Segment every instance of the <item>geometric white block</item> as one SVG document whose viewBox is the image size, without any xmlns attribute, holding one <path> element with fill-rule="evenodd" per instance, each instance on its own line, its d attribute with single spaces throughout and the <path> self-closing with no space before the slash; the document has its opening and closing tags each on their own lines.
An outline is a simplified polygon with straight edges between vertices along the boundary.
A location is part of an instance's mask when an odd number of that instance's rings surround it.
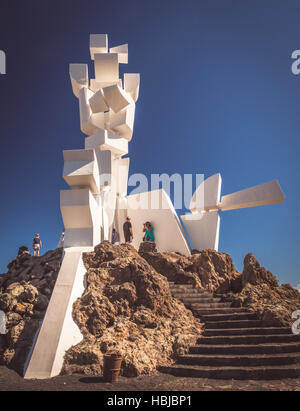
<svg viewBox="0 0 300 411">
<path fill-rule="evenodd" d="M 60 204 L 61 212 L 65 229 L 64 245 L 65 247 L 88 246 L 94 246 L 100 242 L 100 228 L 102 223 L 100 209 L 101 205 L 92 194 L 89 189 L 73 189 L 71 190 L 61 190 L 60 195 Z"/>
<path fill-rule="evenodd" d="M 70 76 L 72 87 L 73 93 L 78 99 L 79 95 L 79 90 L 83 87 L 88 87 L 88 68 L 87 64 L 70 64 L 69 69 Z"/>
<path fill-rule="evenodd" d="M 130 94 L 135 102 L 137 102 L 139 96 L 140 80 L 140 74 L 138 73 L 125 73 L 124 76 L 124 90 Z"/>
<path fill-rule="evenodd" d="M 113 167 L 113 183 L 112 190 L 116 192 L 120 197 L 125 197 L 127 193 L 128 183 L 128 176 L 129 172 L 130 158 L 123 158 L 125 159 L 119 158 L 121 159 L 114 159 L 112 163 Z"/>
<path fill-rule="evenodd" d="M 90 121 L 91 125 L 94 126 L 94 131 L 95 133 L 100 131 L 101 130 L 105 130 L 106 126 L 106 119 L 105 112 L 98 112 L 100 113 L 95 113 L 91 114 Z"/>
<path fill-rule="evenodd" d="M 93 225 L 94 212 L 97 208 L 96 205 L 96 201 L 93 196 L 89 189 L 74 189 L 70 190 L 60 190 L 60 203 L 62 211 L 64 223 L 65 228 L 73 228 L 92 227 Z"/>
<path fill-rule="evenodd" d="M 122 80 L 120 79 L 116 81 L 108 82 L 97 82 L 96 79 L 90 79 L 90 90 L 94 92 L 95 93 L 101 89 L 107 87 L 118 84 L 122 89 Z"/>
<path fill-rule="evenodd" d="M 132 226 L 133 228 L 134 238 L 132 243 L 134 247 L 138 248 L 144 236 L 143 229 L 143 225 L 147 220 L 153 225 L 156 245 L 159 252 L 172 251 L 181 253 L 184 255 L 190 255 L 190 249 L 181 224 L 173 205 L 170 199 L 164 190 L 160 189 L 149 192 L 134 194 L 127 196 L 127 203 L 128 207 L 127 214 L 131 219 Z"/>
<path fill-rule="evenodd" d="M 107 53 L 108 51 L 108 38 L 107 34 L 91 34 L 90 37 L 90 49 L 91 59 L 94 60 L 94 55 L 96 54 Z"/>
<path fill-rule="evenodd" d="M 117 85 L 113 85 L 113 86 L 103 88 L 103 92 L 104 98 L 107 104 L 114 112 L 114 113 L 118 113 L 119 112 L 133 102 L 132 98 L 129 93 L 126 93 L 121 87 Z"/>
<path fill-rule="evenodd" d="M 109 126 L 111 130 L 129 141 L 132 139 L 134 123 L 135 111 L 135 103 L 133 102 L 124 109 L 117 113 L 115 113 L 110 110 L 109 115 Z"/>
<path fill-rule="evenodd" d="M 222 182 L 221 176 L 219 173 L 210 177 L 202 182 L 195 191 L 190 204 L 190 210 L 193 212 L 200 212 L 204 210 L 217 209 L 220 201 L 221 186 Z"/>
<path fill-rule="evenodd" d="M 111 151 L 107 150 L 108 151 L 97 151 L 96 154 L 99 169 L 100 181 L 100 188 L 103 189 L 108 189 L 111 187 L 112 181 L 112 163 L 113 159 Z"/>
<path fill-rule="evenodd" d="M 89 100 L 89 102 L 91 109 L 93 113 L 98 113 L 107 111 L 109 108 L 106 103 L 104 97 L 102 89 L 101 89 L 95 93 Z"/>
<path fill-rule="evenodd" d="M 222 197 L 220 205 L 220 209 L 224 211 L 242 208 L 259 206 L 264 205 L 282 202 L 284 201 L 285 197 L 277 180 L 276 180 L 259 185 L 231 194 Z"/>
<path fill-rule="evenodd" d="M 118 54 L 95 54 L 95 76 L 96 82 L 119 82 L 119 71 Z"/>
<path fill-rule="evenodd" d="M 124 64 L 128 64 L 128 44 L 124 44 L 116 47 L 110 48 L 110 53 L 117 53 L 118 55 L 118 59 L 119 63 Z"/>
<path fill-rule="evenodd" d="M 66 249 L 62 263 L 52 295 L 35 344 L 33 350 L 28 359 L 28 365 L 24 377 L 26 379 L 44 379 L 53 377 L 60 374 L 63 364 L 65 352 L 73 346 L 78 344 L 83 338 L 81 333 L 72 316 L 73 308 L 73 303 L 84 293 L 84 279 L 86 272 L 82 259 L 82 251 L 91 251 L 88 249 L 79 250 L 81 249 L 70 250 Z"/>
<path fill-rule="evenodd" d="M 190 240 L 192 244 L 193 249 L 201 251 L 205 249 L 213 249 L 218 251 L 219 239 L 220 219 L 218 211 L 212 211 L 208 212 L 199 213 L 191 214 L 187 214 L 181 217 L 182 220 Z"/>
<path fill-rule="evenodd" d="M 85 138 L 85 149 L 92 149 L 104 151 L 110 150 L 115 156 L 122 156 L 128 154 L 128 142 L 127 140 L 109 132 L 105 130 Z"/>
<path fill-rule="evenodd" d="M 88 188 L 94 193 L 99 193 L 99 172 L 98 165 L 94 150 L 63 150 L 64 162 L 63 177 L 67 184 L 71 187 L 84 188 Z"/>
<path fill-rule="evenodd" d="M 87 135 L 91 135 L 97 132 L 99 128 L 91 123 L 91 113 L 92 115 L 91 109 L 89 103 L 89 99 L 93 96 L 93 92 L 88 89 L 89 88 L 84 87 L 79 90 L 79 101 L 80 117 L 80 121 L 81 131 Z"/>
</svg>

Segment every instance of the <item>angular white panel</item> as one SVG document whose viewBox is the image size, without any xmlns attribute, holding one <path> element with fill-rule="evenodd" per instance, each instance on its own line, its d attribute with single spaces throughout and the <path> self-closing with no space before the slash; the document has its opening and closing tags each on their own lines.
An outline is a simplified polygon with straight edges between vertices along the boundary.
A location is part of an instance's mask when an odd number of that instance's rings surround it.
<svg viewBox="0 0 300 411">
<path fill-rule="evenodd" d="M 110 49 L 110 53 L 117 53 L 118 55 L 118 59 L 119 63 L 124 64 L 128 64 L 128 44 L 124 44 L 119 46 L 111 48 Z"/>
<path fill-rule="evenodd" d="M 94 60 L 95 53 L 96 54 L 107 53 L 108 51 L 108 38 L 107 34 L 91 34 L 90 37 L 90 49 L 91 59 Z"/>
<path fill-rule="evenodd" d="M 99 173 L 98 164 L 96 159 L 94 150 L 67 150 L 63 151 L 64 159 L 65 163 L 64 164 L 63 177 L 64 179 L 70 187 L 84 188 L 89 187 L 92 193 L 99 193 Z"/>
<path fill-rule="evenodd" d="M 130 158 L 126 158 L 122 159 L 114 159 L 112 163 L 113 165 L 113 185 L 112 189 L 121 197 L 125 197 L 127 193 L 128 179 L 130 160 Z"/>
<path fill-rule="evenodd" d="M 109 114 L 109 126 L 111 130 L 129 141 L 132 139 L 134 123 L 135 111 L 135 105 L 136 104 L 132 103 L 120 112 L 115 114 L 114 112 L 110 111 Z"/>
<path fill-rule="evenodd" d="M 101 238 L 100 235 L 100 228 L 102 223 L 102 219 L 100 209 L 101 204 L 99 204 L 89 189 L 74 189 L 70 190 L 61 190 L 60 195 L 60 204 L 65 230 L 64 246 L 67 247 L 93 246 L 99 243 Z"/>
<path fill-rule="evenodd" d="M 97 132 L 101 130 L 105 130 L 106 128 L 106 126 L 105 113 L 101 112 L 99 113 L 91 114 L 90 121 L 90 122 L 94 128 L 95 132 Z"/>
<path fill-rule="evenodd" d="M 95 54 L 95 76 L 96 82 L 119 82 L 119 71 L 118 54 Z"/>
<path fill-rule="evenodd" d="M 62 211 L 64 223 L 65 228 L 76 228 L 93 227 L 93 217 L 92 213 L 96 207 L 96 203 L 91 191 L 87 188 L 83 189 L 61 190 L 60 193 L 60 203 Z M 68 209 L 68 213 L 65 211 Z"/>
<path fill-rule="evenodd" d="M 190 249 L 182 227 L 172 203 L 168 196 L 164 190 L 154 190 L 154 191 L 131 195 L 127 196 L 128 206 L 128 215 L 131 219 L 134 235 L 133 244 L 137 249 L 142 241 L 144 236 L 143 229 L 143 224 L 147 221 L 151 222 L 154 228 L 155 241 L 159 252 L 172 251 L 181 253 L 185 255 L 190 255 Z M 157 209 L 155 206 L 156 204 L 161 204 Z M 142 208 L 136 206 L 141 204 Z"/>
<path fill-rule="evenodd" d="M 117 80 L 119 81 L 107 82 L 97 82 L 96 79 L 90 79 L 90 90 L 94 92 L 95 93 L 101 89 L 103 89 L 103 88 L 118 84 L 121 88 L 123 87 L 123 83 L 121 79 Z"/>
<path fill-rule="evenodd" d="M 127 212 L 128 204 L 127 197 L 122 197 L 118 196 L 117 198 L 116 205 L 116 209 L 114 222 L 113 226 L 115 227 L 119 234 L 121 243 L 125 242 L 125 240 L 123 230 L 123 225 L 126 219 L 128 211 Z"/>
<path fill-rule="evenodd" d="M 259 185 L 231 194 L 222 197 L 220 208 L 222 211 L 243 208 L 252 207 L 270 204 L 282 202 L 284 201 L 285 197 L 277 180 L 276 180 Z"/>
<path fill-rule="evenodd" d="M 222 182 L 221 176 L 219 173 L 212 176 L 207 179 L 201 184 L 199 186 L 196 190 L 192 198 L 190 205 L 190 210 L 193 212 L 199 211 L 200 212 L 204 210 L 217 209 L 220 201 L 221 186 Z"/>
<path fill-rule="evenodd" d="M 102 191 L 101 193 L 101 197 L 103 208 L 103 215 L 102 236 L 103 240 L 108 240 L 110 241 L 112 233 L 112 228 L 115 216 L 116 204 L 117 194 L 113 191 Z"/>
<path fill-rule="evenodd" d="M 88 87 L 88 68 L 87 64 L 70 64 L 69 69 L 70 76 L 72 87 L 73 93 L 78 99 L 79 95 L 79 90 L 83 87 Z"/>
<path fill-rule="evenodd" d="M 109 107 L 115 112 L 113 113 L 117 113 L 119 112 L 130 104 L 133 103 L 133 100 L 129 93 L 127 93 L 123 90 L 117 85 L 113 85 L 115 86 L 105 87 L 103 91 L 104 98 Z"/>
<path fill-rule="evenodd" d="M 85 149 L 94 149 L 103 151 L 107 150 L 111 151 L 114 155 L 118 156 L 122 156 L 128 153 L 128 140 L 122 138 L 105 130 L 86 138 L 85 141 Z"/>
<path fill-rule="evenodd" d="M 91 109 L 94 114 L 97 113 L 101 113 L 107 111 L 109 108 L 105 101 L 102 89 L 101 89 L 95 93 L 89 100 L 89 102 Z"/>
<path fill-rule="evenodd" d="M 130 94 L 135 102 L 137 102 L 139 96 L 140 80 L 140 74 L 138 73 L 125 73 L 124 76 L 124 90 Z"/>
<path fill-rule="evenodd" d="M 111 151 L 100 151 L 96 152 L 96 154 L 97 159 L 98 163 L 100 179 L 100 185 L 101 189 L 107 189 L 111 188 L 112 180 L 112 162 L 113 160 Z"/>
<path fill-rule="evenodd" d="M 88 101 L 92 97 L 93 93 L 92 91 L 85 87 L 84 87 L 79 90 L 79 99 L 80 119 L 81 131 L 87 135 L 91 135 L 97 132 L 98 131 L 98 127 L 92 124 L 91 121 L 91 111 L 90 106 Z"/>
<path fill-rule="evenodd" d="M 205 249 L 213 249 L 218 251 L 219 237 L 220 219 L 219 215 L 217 211 L 206 212 L 193 214 L 188 214 L 181 217 L 186 230 L 192 244 L 193 249 L 201 251 Z"/>
<path fill-rule="evenodd" d="M 93 250 L 93 248 L 77 248 L 65 249 L 64 257 L 48 307 L 40 330 L 32 352 L 27 361 L 24 379 L 47 379 L 59 375 L 63 365 L 65 352 L 73 346 L 78 344 L 83 338 L 81 333 L 72 316 L 73 306 L 74 302 L 80 297 L 84 291 L 84 279 L 86 272 L 82 259 L 82 252 L 88 252 Z"/>
</svg>

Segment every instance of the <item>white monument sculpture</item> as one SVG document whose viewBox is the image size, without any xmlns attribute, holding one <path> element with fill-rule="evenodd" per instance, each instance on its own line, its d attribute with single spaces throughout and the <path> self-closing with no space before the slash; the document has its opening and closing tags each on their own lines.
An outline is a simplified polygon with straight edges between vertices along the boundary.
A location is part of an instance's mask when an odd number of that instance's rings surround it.
<svg viewBox="0 0 300 411">
<path fill-rule="evenodd" d="M 215 174 L 207 179 L 198 187 L 193 196 L 190 206 L 191 213 L 181 217 L 193 247 L 198 250 L 209 249 L 214 249 L 218 252 L 220 220 L 219 210 L 224 211 L 270 204 L 274 203 L 283 202 L 285 198 L 279 184 L 276 180 L 246 189 L 221 197 L 221 188 L 222 180 L 220 174 Z"/>
<path fill-rule="evenodd" d="M 127 195 L 129 165 L 128 150 L 128 144 L 132 138 L 136 103 L 139 95 L 140 74 L 125 74 L 123 79 L 119 79 L 119 65 L 128 63 L 128 44 L 108 49 L 108 35 L 90 35 L 90 51 L 95 69 L 95 78 L 89 79 L 87 64 L 70 64 L 70 75 L 73 92 L 79 101 L 80 123 L 82 132 L 87 135 L 84 149 L 63 151 L 64 162 L 63 177 L 70 189 L 61 191 L 60 204 L 65 230 L 60 240 L 60 244 L 64 249 L 63 260 L 48 308 L 24 368 L 24 378 L 49 378 L 59 374 L 62 368 L 64 354 L 72 346 L 80 342 L 83 338 L 72 317 L 72 307 L 75 300 L 81 296 L 84 290 L 84 277 L 86 272 L 82 259 L 82 252 L 92 251 L 95 245 L 111 238 L 112 227 L 115 227 L 123 240 L 122 226 L 127 216 L 131 217 L 134 234 L 133 245 L 138 247 L 143 237 L 142 229 L 144 221 L 151 221 L 155 228 L 155 241 L 159 251 L 176 251 L 190 256 L 191 247 L 170 198 L 163 189 L 137 194 Z M 217 174 L 205 180 L 197 189 L 190 204 L 191 213 L 182 217 L 185 227 L 193 248 L 200 250 L 208 248 L 218 249 L 219 229 L 220 221 L 218 211 L 269 204 L 283 201 L 284 197 L 278 183 L 274 181 L 229 195 L 221 197 L 221 175 Z"/>
</svg>

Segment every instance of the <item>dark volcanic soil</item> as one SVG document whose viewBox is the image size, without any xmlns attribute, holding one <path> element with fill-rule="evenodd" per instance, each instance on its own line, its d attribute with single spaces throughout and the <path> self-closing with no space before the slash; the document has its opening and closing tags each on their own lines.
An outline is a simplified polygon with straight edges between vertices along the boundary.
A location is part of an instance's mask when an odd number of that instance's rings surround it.
<svg viewBox="0 0 300 411">
<path fill-rule="evenodd" d="M 182 378 L 176 377 L 166 374 L 159 373 L 149 376 L 142 376 L 135 378 L 128 378 L 120 377 L 119 382 L 111 384 L 103 382 L 101 377 L 89 377 L 81 375 L 60 376 L 47 380 L 25 380 L 12 370 L 2 366 L 0 369 L 0 391 L 300 391 L 300 379 L 289 379 L 277 381 L 246 381 L 224 380 L 217 380 L 190 378 Z"/>
</svg>

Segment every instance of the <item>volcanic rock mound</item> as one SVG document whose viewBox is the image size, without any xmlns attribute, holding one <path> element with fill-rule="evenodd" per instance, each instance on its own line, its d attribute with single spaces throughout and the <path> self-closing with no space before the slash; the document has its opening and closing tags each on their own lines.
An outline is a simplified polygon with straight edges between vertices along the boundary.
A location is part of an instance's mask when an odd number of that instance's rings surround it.
<svg viewBox="0 0 300 411">
<path fill-rule="evenodd" d="M 166 277 L 156 272 L 137 252 L 130 244 L 112 245 L 107 242 L 103 242 L 91 253 L 85 253 L 83 258 L 87 271 L 87 287 L 82 297 L 75 302 L 73 308 L 73 317 L 84 337 L 83 341 L 66 353 L 63 371 L 67 373 L 79 372 L 94 375 L 102 374 L 103 364 L 103 354 L 112 351 L 118 351 L 123 355 L 122 372 L 124 376 L 135 376 L 152 372 L 159 366 L 171 364 L 178 354 L 186 353 L 189 346 L 195 342 L 201 331 L 201 324 L 183 304 L 172 297 Z"/>
<path fill-rule="evenodd" d="M 232 281 L 239 277 L 240 274 L 236 271 L 231 258 L 228 254 L 216 252 L 215 250 L 210 249 L 199 252 L 195 249 L 190 257 L 186 257 L 174 252 L 158 253 L 153 243 L 142 243 L 139 250 L 140 255 L 158 272 L 167 277 L 168 280 L 179 284 L 192 284 L 196 287 L 205 289 L 211 292 L 217 292 L 221 293 L 230 291 Z"/>
<path fill-rule="evenodd" d="M 300 309 L 300 293 L 289 284 L 279 285 L 278 281 L 274 275 L 263 267 L 259 263 L 251 253 L 247 254 L 244 260 L 244 268 L 241 274 L 234 267 L 231 257 L 225 253 L 220 253 L 210 249 L 201 251 L 193 250 L 192 255 L 187 257 L 174 253 L 158 253 L 154 245 L 150 243 L 143 243 L 139 251 L 142 257 L 160 273 L 177 284 L 190 284 L 221 296 L 223 302 L 231 302 L 233 307 L 246 307 L 258 314 L 266 326 L 291 326 L 295 320 L 291 317 L 293 312 Z"/>
<path fill-rule="evenodd" d="M 177 299 L 173 298 L 170 291 L 169 282 L 174 282 L 178 287 L 182 284 L 212 293 L 225 303 L 230 302 L 231 307 L 244 307 L 259 315 L 266 327 L 286 326 L 290 327 L 294 321 L 292 313 L 300 309 L 300 293 L 289 285 L 279 285 L 275 276 L 259 264 L 252 254 L 245 256 L 243 273 L 237 272 L 229 255 L 212 250 L 196 251 L 189 257 L 174 252 L 158 253 L 154 243 L 146 242 L 142 243 L 138 253 L 130 244 L 114 245 L 104 241 L 90 253 L 85 253 L 83 257 L 87 272 L 85 293 L 73 305 L 73 317 L 83 336 L 83 341 L 66 352 L 63 370 L 64 374 L 78 372 L 93 375 L 101 375 L 103 370 L 103 354 L 112 351 L 119 351 L 123 356 L 122 374 L 126 376 L 134 376 L 151 373 L 160 366 L 167 366 L 173 363 L 179 355 L 185 354 L 202 333 L 202 323 Z M 26 359 L 31 348 L 36 333 L 43 319 L 54 287 L 61 263 L 63 249 L 51 251 L 40 257 L 32 257 L 26 247 L 20 247 L 17 258 L 8 265 L 9 272 L 0 276 L 0 310 L 5 311 L 7 322 L 7 334 L 0 336 L 0 362 L 22 373 Z"/>
<path fill-rule="evenodd" d="M 258 314 L 266 326 L 291 326 L 295 320 L 291 317 L 293 312 L 300 309 L 300 293 L 289 284 L 279 285 L 278 281 L 274 275 L 269 271 L 262 267 L 253 255 L 249 252 L 244 259 L 244 267 L 243 271 L 231 284 L 231 288 L 230 293 L 224 297 L 224 301 L 232 301 L 232 305 L 247 307 Z"/>
<path fill-rule="evenodd" d="M 0 363 L 4 364 L 14 369 L 21 374 L 23 374 L 23 368 L 27 357 L 30 350 L 36 333 L 45 314 L 56 280 L 60 266 L 62 257 L 62 249 L 58 249 L 54 251 L 49 251 L 40 257 L 32 257 L 26 247 L 20 247 L 17 258 L 8 264 L 8 272 L 0 276 L 0 308 L 6 315 L 6 335 L 0 335 Z"/>
</svg>

